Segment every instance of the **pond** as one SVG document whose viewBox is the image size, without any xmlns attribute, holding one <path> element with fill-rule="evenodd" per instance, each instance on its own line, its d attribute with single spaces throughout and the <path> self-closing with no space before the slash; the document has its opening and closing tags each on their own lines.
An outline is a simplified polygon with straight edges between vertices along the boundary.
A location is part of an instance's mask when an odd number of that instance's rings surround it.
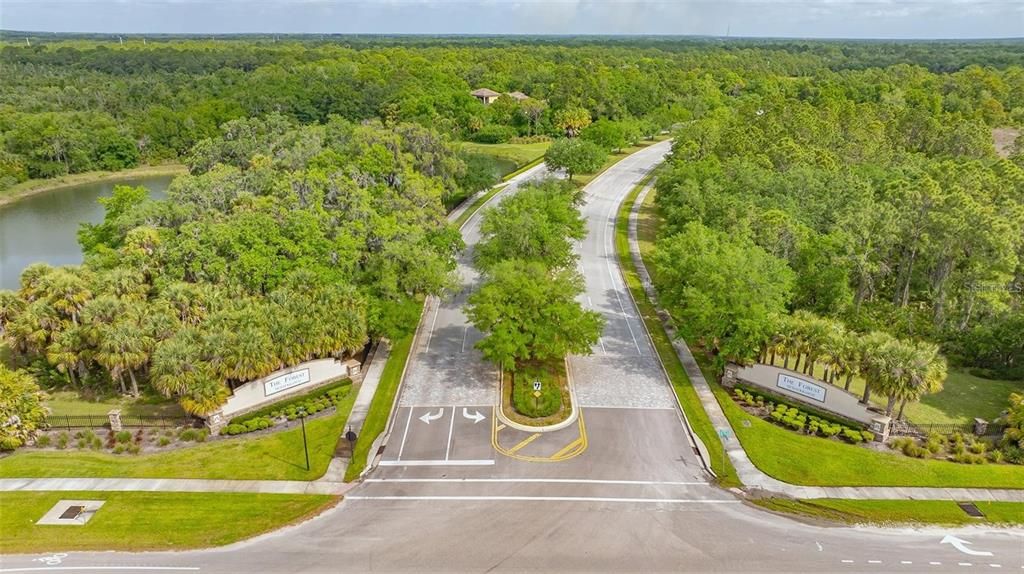
<svg viewBox="0 0 1024 574">
<path fill-rule="evenodd" d="M 0 289 L 17 289 L 22 269 L 33 263 L 42 262 L 56 266 L 82 263 L 82 253 L 77 240 L 77 231 L 80 223 L 96 223 L 103 220 L 104 210 L 97 200 L 110 195 L 116 185 L 144 186 L 149 189 L 153 198 L 162 198 L 173 176 L 153 176 L 84 184 L 54 190 L 27 197 L 0 208 Z"/>
</svg>

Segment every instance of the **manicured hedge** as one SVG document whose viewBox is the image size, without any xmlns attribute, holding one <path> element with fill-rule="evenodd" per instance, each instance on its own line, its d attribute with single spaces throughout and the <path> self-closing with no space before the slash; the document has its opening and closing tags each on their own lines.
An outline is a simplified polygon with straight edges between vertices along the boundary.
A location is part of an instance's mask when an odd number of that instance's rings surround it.
<svg viewBox="0 0 1024 574">
<path fill-rule="evenodd" d="M 278 418 L 290 408 L 296 407 L 307 402 L 313 403 L 324 397 L 329 397 L 332 403 L 336 403 L 347 395 L 351 387 L 351 379 L 344 379 L 315 389 L 308 393 L 277 402 L 271 404 L 258 410 L 241 415 L 230 420 L 228 424 L 244 424 L 253 419 L 266 418 Z"/>
<path fill-rule="evenodd" d="M 799 432 L 821 436 L 826 438 L 837 437 L 854 444 L 873 441 L 876 436 L 869 431 L 853 428 L 822 418 L 781 402 L 776 403 L 759 395 L 755 395 L 740 388 L 735 388 L 733 396 L 736 401 L 752 407 L 768 409 L 768 419 L 778 424 Z"/>
<path fill-rule="evenodd" d="M 766 402 L 769 401 L 776 404 L 784 403 L 788 405 L 794 405 L 802 411 L 808 414 L 829 422 L 856 429 L 861 431 L 865 428 L 862 423 L 811 407 L 803 403 L 799 403 L 788 397 L 759 388 L 754 388 L 741 384 L 736 384 L 734 388 L 743 390 L 744 392 L 762 396 Z"/>
</svg>

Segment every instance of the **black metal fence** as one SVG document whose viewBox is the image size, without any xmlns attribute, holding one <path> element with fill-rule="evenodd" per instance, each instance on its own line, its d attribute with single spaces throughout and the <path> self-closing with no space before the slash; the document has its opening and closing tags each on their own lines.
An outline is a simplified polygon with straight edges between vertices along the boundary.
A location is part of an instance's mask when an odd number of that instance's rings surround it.
<svg viewBox="0 0 1024 574">
<path fill-rule="evenodd" d="M 156 415 L 120 415 L 122 428 L 160 428 L 193 427 L 201 425 L 202 421 L 194 417 L 186 416 L 172 417 Z M 45 420 L 46 425 L 54 429 L 97 428 L 110 428 L 109 417 L 105 415 L 48 415 Z"/>
</svg>

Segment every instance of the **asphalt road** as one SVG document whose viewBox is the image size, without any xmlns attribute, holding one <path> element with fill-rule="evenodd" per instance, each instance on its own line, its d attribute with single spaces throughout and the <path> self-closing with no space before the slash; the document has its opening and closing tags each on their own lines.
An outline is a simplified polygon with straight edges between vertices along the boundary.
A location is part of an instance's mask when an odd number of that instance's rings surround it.
<svg viewBox="0 0 1024 574">
<path fill-rule="evenodd" d="M 917 572 L 1024 571 L 1024 531 L 969 529 L 955 532 L 973 544 L 964 552 L 941 540 L 950 530 L 897 530 L 825 527 L 805 524 L 750 507 L 726 491 L 710 486 L 672 402 L 670 391 L 615 266 L 612 222 L 619 202 L 669 148 L 666 142 L 646 149 L 616 164 L 586 188 L 588 236 L 579 247 L 587 288 L 580 302 L 602 312 L 608 325 L 592 356 L 570 359 L 582 414 L 578 424 L 543 436 L 501 427 L 493 415 L 495 372 L 471 346 L 481 336 L 466 326 L 460 307 L 476 279 L 466 254 L 460 267 L 466 289 L 427 311 L 407 374 L 393 430 L 380 466 L 337 507 L 303 524 L 221 549 L 173 553 L 79 553 L 0 557 L 0 572 L 59 569 L 63 572 L 109 571 L 296 572 L 421 572 L 428 571 L 515 572 Z M 463 228 L 467 243 L 476 242 L 476 217 Z M 534 171 L 515 183 L 540 175 Z"/>
</svg>

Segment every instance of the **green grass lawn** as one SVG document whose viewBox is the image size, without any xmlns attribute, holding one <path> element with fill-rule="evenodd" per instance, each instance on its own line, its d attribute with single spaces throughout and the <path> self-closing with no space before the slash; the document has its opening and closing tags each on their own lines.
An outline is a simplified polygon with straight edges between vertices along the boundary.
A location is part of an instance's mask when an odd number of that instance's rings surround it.
<svg viewBox="0 0 1024 574">
<path fill-rule="evenodd" d="M 920 402 L 907 405 L 903 415 L 911 422 L 921 425 L 932 424 L 955 424 L 970 423 L 976 418 L 982 418 L 990 421 L 998 417 L 1003 410 L 1007 408 L 1009 395 L 1013 392 L 1024 393 L 1024 380 L 1012 381 L 986 379 L 974 376 L 962 370 L 950 369 L 942 391 L 922 398 Z M 863 394 L 865 382 L 861 377 L 855 377 L 851 383 L 850 392 L 858 396 Z M 873 394 L 870 399 L 870 403 L 883 408 L 887 402 L 884 396 Z M 824 376 L 824 366 L 816 363 L 813 376 L 820 379 Z M 776 365 L 782 366 L 782 358 L 776 358 Z M 789 365 L 793 365 L 792 358 Z"/>
<path fill-rule="evenodd" d="M 996 502 L 974 502 L 986 518 L 971 518 L 952 501 L 864 500 L 824 499 L 796 500 L 771 498 L 753 501 L 757 505 L 772 510 L 849 524 L 868 524 L 881 525 L 904 524 L 919 524 L 961 526 L 975 524 L 1002 525 L 1024 525 L 1024 503 Z"/>
<path fill-rule="evenodd" d="M 987 464 L 981 465 L 967 465 L 945 461 L 916 459 L 894 452 L 877 452 L 864 447 L 797 433 L 748 414 L 737 405 L 719 385 L 713 384 L 714 391 L 737 436 L 753 463 L 762 471 L 780 480 L 794 484 L 820 486 L 900 486 L 986 488 L 1024 488 L 1024 466 Z"/>
<path fill-rule="evenodd" d="M 79 450 L 53 451 L 22 450 L 0 460 L 0 477 L 108 477 L 297 480 L 315 480 L 325 473 L 355 398 L 355 393 L 350 393 L 338 406 L 338 411 L 328 416 L 307 421 L 306 425 L 309 448 L 311 470 L 306 471 L 301 430 L 297 428 L 262 436 L 229 438 L 164 453 L 135 455 L 119 455 Z"/>
<path fill-rule="evenodd" d="M 644 292 L 629 253 L 628 234 L 628 219 L 631 208 L 645 182 L 635 188 L 622 203 L 617 216 L 615 241 L 619 265 L 663 364 L 688 420 L 695 433 L 712 453 L 720 450 L 716 431 L 679 359 L 671 342 L 654 308 Z M 722 487 L 742 486 L 735 470 L 728 458 L 712 456 L 711 465 Z M 653 226 L 638 226 L 638 237 L 643 252 L 644 243 L 653 244 L 653 234 L 645 237 L 645 233 L 653 233 Z"/>
<path fill-rule="evenodd" d="M 336 497 L 328 495 L 301 495 L 213 493 L 89 492 L 1 492 L 0 498 L 0 554 L 49 552 L 123 550 L 177 550 L 225 545 L 311 517 L 336 501 Z M 105 500 L 104 504 L 88 523 L 82 526 L 38 526 L 34 523 L 61 499 Z"/>
<path fill-rule="evenodd" d="M 487 144 L 471 142 L 463 142 L 461 145 L 463 150 L 469 153 L 477 153 L 487 155 L 497 159 L 511 162 L 518 169 L 542 157 L 552 142 L 543 142 L 524 144 L 514 144 L 510 143 L 498 144 Z"/>
<path fill-rule="evenodd" d="M 111 409 L 117 408 L 121 409 L 123 415 L 135 415 L 181 417 L 185 416 L 184 412 L 176 401 L 157 395 L 145 395 L 137 399 L 118 395 L 99 397 L 84 397 L 76 391 L 47 391 L 49 398 L 45 404 L 51 411 L 52 415 L 93 415 L 106 416 Z"/>
<path fill-rule="evenodd" d="M 353 449 L 353 454 L 345 475 L 345 481 L 351 481 L 357 478 L 366 466 L 373 442 L 385 429 L 404 369 L 409 356 L 414 335 L 410 334 L 394 342 L 387 362 L 384 367 L 378 387 L 375 393 L 361 431 Z"/>
</svg>

